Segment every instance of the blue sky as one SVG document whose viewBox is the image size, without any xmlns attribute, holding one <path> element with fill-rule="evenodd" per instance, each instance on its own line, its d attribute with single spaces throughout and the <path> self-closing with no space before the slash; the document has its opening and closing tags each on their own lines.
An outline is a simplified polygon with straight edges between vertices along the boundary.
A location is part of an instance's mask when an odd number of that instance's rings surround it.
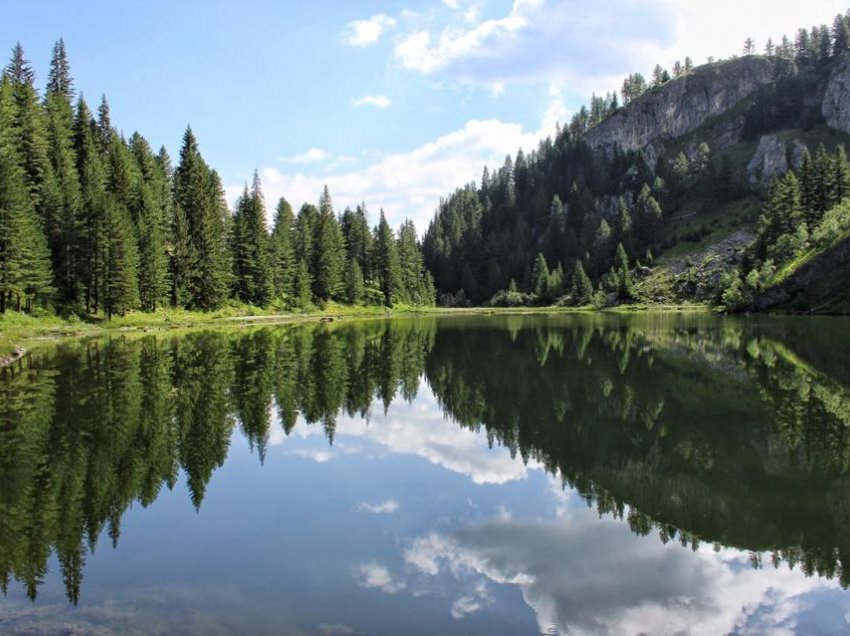
<svg viewBox="0 0 850 636">
<path fill-rule="evenodd" d="M 284 195 L 295 205 L 315 200 L 326 182 L 339 208 L 366 200 L 374 221 L 381 206 L 394 224 L 410 216 L 422 232 L 441 196 L 479 176 L 484 163 L 500 164 L 505 154 L 532 147 L 595 92 L 615 89 L 625 74 L 636 71 L 648 74 L 657 61 L 668 67 L 688 54 L 697 62 L 738 53 L 744 37 L 755 36 L 759 49 L 768 36 L 792 35 L 799 26 L 826 23 L 845 8 L 840 1 L 696 0 L 611 0 L 602 4 L 570 0 L 414 0 L 367 2 L 321 0 L 313 3 L 248 0 L 241 1 L 121 2 L 17 2 L 5 8 L 0 37 L 9 49 L 20 40 L 43 82 L 53 41 L 65 37 L 76 86 L 94 106 L 104 92 L 111 105 L 114 123 L 128 135 L 137 129 L 156 146 L 164 144 L 175 157 L 187 122 L 196 130 L 204 156 L 221 175 L 232 199 L 256 167 L 260 172 L 269 205 Z"/>
</svg>

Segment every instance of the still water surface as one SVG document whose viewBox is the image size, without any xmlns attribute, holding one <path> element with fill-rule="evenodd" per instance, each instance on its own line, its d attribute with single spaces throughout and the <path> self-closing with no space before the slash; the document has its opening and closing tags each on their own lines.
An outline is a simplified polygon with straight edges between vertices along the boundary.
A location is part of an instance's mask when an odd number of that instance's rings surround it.
<svg viewBox="0 0 850 636">
<path fill-rule="evenodd" d="M 426 318 L 95 340 L 39 349 L 0 377 L 0 633 L 298 634 L 348 636 L 363 634 L 846 634 L 850 626 L 850 321 L 844 319 L 727 319 L 687 316 L 503 316 Z"/>
</svg>

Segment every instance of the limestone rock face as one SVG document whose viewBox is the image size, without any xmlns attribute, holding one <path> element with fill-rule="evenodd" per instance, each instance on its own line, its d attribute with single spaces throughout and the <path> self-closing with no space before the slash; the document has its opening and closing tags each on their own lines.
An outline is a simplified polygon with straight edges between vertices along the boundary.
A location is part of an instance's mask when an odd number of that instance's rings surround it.
<svg viewBox="0 0 850 636">
<path fill-rule="evenodd" d="M 656 140 L 672 139 L 693 131 L 710 117 L 723 113 L 764 85 L 771 83 L 774 78 L 774 67 L 770 59 L 748 56 L 699 68 L 696 72 L 674 80 L 658 89 L 653 89 L 589 131 L 585 136 L 585 142 L 592 148 L 611 153 L 618 147 L 624 152 L 641 150 Z"/>
<path fill-rule="evenodd" d="M 798 139 L 794 139 L 791 151 L 791 167 L 795 170 L 799 170 L 802 166 L 804 153 L 807 148 L 805 144 Z"/>
<path fill-rule="evenodd" d="M 769 134 L 761 137 L 755 153 L 747 167 L 748 182 L 752 186 L 766 187 L 774 178 L 784 175 L 789 169 L 786 146 L 784 142 L 777 135 Z"/>
<path fill-rule="evenodd" d="M 822 113 L 827 124 L 833 128 L 850 133 L 850 59 L 846 56 L 837 65 L 830 76 L 822 102 Z"/>
</svg>

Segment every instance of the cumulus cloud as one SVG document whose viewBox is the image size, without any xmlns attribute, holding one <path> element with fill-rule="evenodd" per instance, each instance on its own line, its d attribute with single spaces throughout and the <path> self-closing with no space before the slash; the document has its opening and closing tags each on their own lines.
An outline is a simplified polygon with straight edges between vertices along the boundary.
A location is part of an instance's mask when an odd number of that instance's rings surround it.
<svg viewBox="0 0 850 636">
<path fill-rule="evenodd" d="M 392 100 L 385 95 L 380 94 L 378 95 L 366 95 L 352 100 L 352 105 L 358 107 L 366 105 L 370 105 L 381 109 L 385 109 L 392 105 Z"/>
<path fill-rule="evenodd" d="M 842 2 L 835 0 L 823 0 L 813 15 L 811 6 L 804 3 L 776 3 L 771 0 L 753 0 L 744 4 L 733 0 L 657 0 L 650 2 L 619 0 L 603 3 L 579 3 L 572 0 L 515 0 L 505 15 L 482 20 L 475 15 L 463 25 L 451 19 L 441 23 L 414 23 L 394 44 L 393 58 L 403 69 L 486 86 L 495 92 L 512 83 L 556 83 L 580 94 L 616 89 L 625 74 L 636 71 L 648 73 L 657 62 L 668 68 L 676 60 L 689 56 L 698 63 L 710 56 L 718 58 L 740 53 L 743 40 L 750 35 L 761 44 L 771 35 L 776 41 L 783 33 L 792 36 L 797 28 L 816 22 L 831 23 L 832 16 L 843 11 Z M 459 0 L 448 0 L 443 3 L 458 12 L 470 5 Z"/>
<path fill-rule="evenodd" d="M 389 594 L 393 594 L 406 588 L 405 582 L 395 581 L 388 569 L 384 566 L 374 561 L 371 562 L 360 564 L 355 567 L 353 575 L 357 583 L 362 587 L 379 589 L 384 592 Z"/>
<path fill-rule="evenodd" d="M 398 510 L 399 504 L 394 500 L 390 499 L 386 501 L 378 504 L 370 504 L 362 501 L 357 507 L 357 511 L 362 512 L 366 512 L 376 514 L 391 514 Z"/>
<path fill-rule="evenodd" d="M 347 24 L 343 30 L 342 37 L 343 42 L 351 46 L 366 47 L 377 43 L 382 34 L 394 28 L 397 20 L 385 14 L 377 14 L 367 19 L 353 21 Z"/>
<path fill-rule="evenodd" d="M 569 85 L 573 91 L 609 88 L 622 71 L 624 49 L 630 52 L 626 59 L 633 64 L 635 55 L 652 46 L 672 28 L 660 10 L 652 10 L 631 0 L 615 0 L 613 4 L 597 5 L 561 0 L 516 0 L 507 14 L 481 21 L 476 15 L 464 25 L 451 21 L 438 28 L 413 28 L 397 39 L 393 52 L 394 61 L 407 70 L 487 86 L 496 94 L 507 84 L 541 82 Z"/>
<path fill-rule="evenodd" d="M 283 156 L 276 158 L 283 163 L 292 163 L 296 164 L 303 163 L 310 163 L 326 161 L 331 158 L 332 154 L 323 149 L 314 147 L 304 152 L 289 156 Z"/>
<path fill-rule="evenodd" d="M 411 217 L 420 233 L 424 231 L 440 199 L 464 183 L 479 179 L 484 165 L 499 166 L 507 154 L 514 154 L 520 148 L 529 149 L 537 146 L 539 140 L 554 131 L 555 121 L 562 121 L 566 114 L 559 91 L 553 88 L 549 106 L 538 131 L 526 131 L 521 124 L 492 119 L 468 121 L 463 127 L 409 151 L 380 155 L 377 160 L 356 170 L 339 170 L 317 174 L 304 171 L 284 171 L 277 167 L 265 167 L 259 171 L 269 211 L 282 195 L 296 207 L 306 202 L 315 203 L 326 183 L 338 208 L 366 201 L 372 213 L 373 223 L 379 208 L 384 208 L 390 221 L 394 226 Z M 241 186 L 230 186 L 228 192 L 241 192 Z"/>
<path fill-rule="evenodd" d="M 595 634 L 644 633 L 793 633 L 795 617 L 805 604 L 804 595 L 821 590 L 836 588 L 837 583 L 809 577 L 787 568 L 755 570 L 749 566 L 749 554 L 734 550 L 703 547 L 694 552 L 675 543 L 663 545 L 656 536 L 636 537 L 622 521 L 598 518 L 591 510 L 579 509 L 571 518 L 554 520 L 489 520 L 462 527 L 449 534 L 433 533 L 412 541 L 404 555 L 406 563 L 415 571 L 435 577 L 444 572 L 461 580 L 479 577 L 491 582 L 518 586 L 526 603 L 535 611 L 541 633 Z M 450 610 L 455 617 L 476 605 L 475 597 L 452 604 Z"/>
</svg>

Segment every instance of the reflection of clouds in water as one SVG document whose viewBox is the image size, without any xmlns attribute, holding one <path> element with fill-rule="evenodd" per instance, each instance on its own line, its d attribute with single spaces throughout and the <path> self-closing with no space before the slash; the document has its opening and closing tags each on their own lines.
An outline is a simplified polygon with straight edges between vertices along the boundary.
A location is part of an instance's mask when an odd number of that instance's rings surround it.
<svg viewBox="0 0 850 636">
<path fill-rule="evenodd" d="M 391 514 L 398 510 L 399 506 L 398 502 L 392 499 L 386 501 L 378 504 L 371 504 L 364 502 L 359 503 L 356 509 L 359 512 L 366 512 L 376 514 Z"/>
<path fill-rule="evenodd" d="M 405 552 L 405 561 L 414 570 L 434 577 L 445 572 L 460 580 L 481 577 L 492 582 L 519 586 L 526 603 L 535 610 L 541 632 L 584 634 L 686 633 L 691 634 L 749 633 L 794 634 L 795 616 L 805 605 L 804 593 L 838 587 L 837 583 L 806 576 L 782 566 L 777 570 L 753 570 L 748 555 L 737 550 L 701 548 L 694 553 L 672 542 L 664 546 L 657 536 L 637 537 L 620 521 L 598 518 L 590 511 L 578 511 L 562 519 L 523 521 L 493 519 L 465 526 L 449 534 L 432 533 L 414 540 Z M 474 607 L 475 598 L 457 600 L 450 610 L 454 617 L 461 618 L 460 607 Z"/>
<path fill-rule="evenodd" d="M 529 469 L 539 468 L 539 464 L 531 460 L 526 467 L 519 458 L 511 458 L 509 451 L 499 447 L 489 449 L 485 435 L 463 428 L 445 417 L 430 389 L 423 381 L 416 401 L 411 404 L 399 398 L 392 403 L 386 415 L 373 413 L 369 420 L 341 415 L 336 422 L 334 445 L 329 447 L 325 441 L 323 428 L 320 424 L 308 425 L 300 418 L 288 439 L 278 423 L 272 427 L 268 441 L 269 446 L 298 444 L 299 448 L 285 452 L 322 462 L 329 461 L 341 453 L 357 452 L 346 447 L 343 438 L 361 438 L 377 443 L 394 453 L 414 455 L 425 459 L 450 471 L 466 475 L 476 484 L 501 484 L 526 478 Z M 309 444 L 321 440 L 321 448 Z M 374 412 L 383 411 L 375 407 Z M 299 446 L 310 445 L 309 449 Z"/>
<path fill-rule="evenodd" d="M 360 587 L 371 588 L 376 588 L 388 594 L 392 594 L 405 588 L 406 584 L 402 582 L 395 581 L 388 569 L 384 566 L 374 561 L 360 564 L 354 567 L 354 577 Z"/>
</svg>

